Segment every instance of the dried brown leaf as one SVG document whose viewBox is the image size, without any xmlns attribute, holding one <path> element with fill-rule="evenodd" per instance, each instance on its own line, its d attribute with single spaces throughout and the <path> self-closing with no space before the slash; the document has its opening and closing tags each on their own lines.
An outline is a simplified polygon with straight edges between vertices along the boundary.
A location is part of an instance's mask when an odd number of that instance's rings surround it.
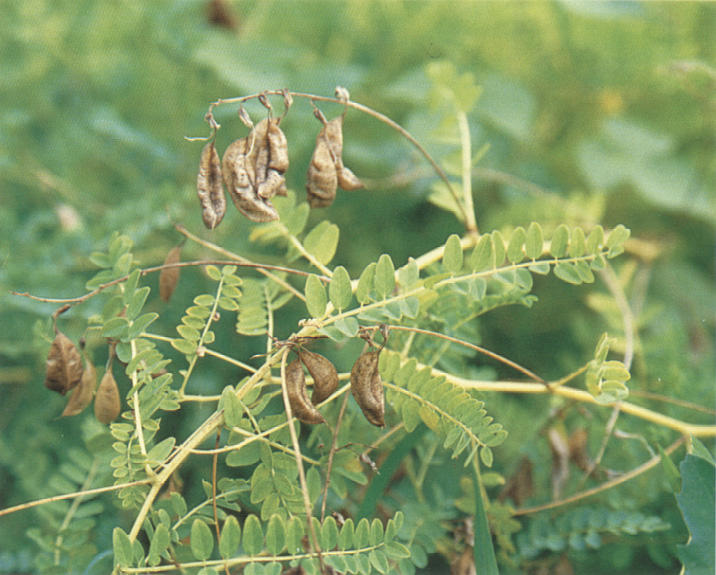
<svg viewBox="0 0 716 575">
<path fill-rule="evenodd" d="M 168 267 L 161 269 L 159 277 L 159 289 L 160 297 L 165 303 L 169 301 L 178 283 L 180 275 L 180 267 Z M 172 248 L 168 253 L 164 261 L 164 265 L 176 264 L 180 262 L 181 250 L 181 244 Z"/>
<path fill-rule="evenodd" d="M 325 422 L 324 418 L 307 397 L 305 375 L 299 359 L 295 359 L 286 366 L 286 379 L 285 383 L 290 407 L 294 415 L 301 421 L 308 424 L 317 424 Z"/>
<path fill-rule="evenodd" d="M 330 396 L 337 389 L 339 381 L 337 371 L 332 362 L 322 355 L 303 349 L 298 352 L 301 360 L 314 380 L 313 392 L 311 398 L 312 403 L 316 405 L 320 403 Z"/>
<path fill-rule="evenodd" d="M 108 424 L 115 420 L 119 416 L 121 405 L 118 387 L 110 369 L 108 369 L 102 378 L 96 393 L 94 407 L 95 416 L 101 423 Z"/>
<path fill-rule="evenodd" d="M 53 341 L 46 362 L 46 375 L 44 385 L 49 389 L 57 392 L 63 395 L 68 391 L 75 387 L 81 380 L 83 369 L 81 356 L 77 348 L 71 340 L 61 332 L 57 331 L 56 336 Z"/>
<path fill-rule="evenodd" d="M 224 192 L 221 164 L 214 142 L 212 141 L 205 145 L 201 153 L 199 169 L 197 177 L 197 192 L 202 210 L 202 216 L 205 226 L 209 229 L 214 229 L 223 219 L 226 209 L 226 200 Z"/>
<path fill-rule="evenodd" d="M 95 367 L 89 359 L 85 359 L 85 364 L 83 373 L 79 383 L 75 388 L 66 405 L 61 415 L 63 417 L 76 415 L 82 412 L 91 402 L 94 395 L 97 384 L 97 376 Z"/>
<path fill-rule="evenodd" d="M 352 393 L 367 420 L 372 424 L 380 427 L 384 427 L 384 413 L 385 409 L 383 384 L 378 369 L 378 363 L 380 351 L 370 351 L 360 355 L 352 367 L 350 380 Z"/>
</svg>

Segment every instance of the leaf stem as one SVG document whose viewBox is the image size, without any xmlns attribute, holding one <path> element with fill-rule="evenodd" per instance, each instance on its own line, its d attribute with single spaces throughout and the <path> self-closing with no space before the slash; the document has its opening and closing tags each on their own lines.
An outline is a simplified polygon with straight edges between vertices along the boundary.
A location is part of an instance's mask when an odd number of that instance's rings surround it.
<svg viewBox="0 0 716 575">
<path fill-rule="evenodd" d="M 465 222 L 466 229 L 469 235 L 474 236 L 478 236 L 478 230 L 472 192 L 472 162 L 471 139 L 469 125 L 467 117 L 464 111 L 460 110 L 457 113 L 457 121 L 460 135 L 461 145 L 462 182 Z"/>
</svg>

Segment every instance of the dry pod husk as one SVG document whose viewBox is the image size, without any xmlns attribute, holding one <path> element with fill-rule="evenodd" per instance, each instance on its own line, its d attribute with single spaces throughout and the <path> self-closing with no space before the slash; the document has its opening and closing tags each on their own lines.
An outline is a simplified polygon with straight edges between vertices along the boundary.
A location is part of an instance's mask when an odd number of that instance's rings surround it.
<svg viewBox="0 0 716 575">
<path fill-rule="evenodd" d="M 385 409 L 383 384 L 379 374 L 378 365 L 380 351 L 370 351 L 360 355 L 352 367 L 350 380 L 352 393 L 368 421 L 373 424 L 380 427 L 384 427 L 384 413 Z"/>
<path fill-rule="evenodd" d="M 76 415 L 82 412 L 91 402 L 94 395 L 97 384 L 97 376 L 95 367 L 89 359 L 85 359 L 85 364 L 83 373 L 79 383 L 75 388 L 66 405 L 61 415 L 63 417 Z"/>
<path fill-rule="evenodd" d="M 180 267 L 172 267 L 164 268 L 160 271 L 159 280 L 159 290 L 160 298 L 164 301 L 168 303 L 178 283 L 180 275 Z M 181 250 L 182 246 L 179 245 L 172 248 L 168 253 L 163 265 L 176 264 L 180 262 Z"/>
<path fill-rule="evenodd" d="M 326 421 L 321 414 L 307 397 L 305 375 L 299 359 L 295 359 L 286 366 L 285 372 L 286 380 L 285 381 L 289 404 L 294 415 L 301 421 L 308 424 L 318 424 Z"/>
<path fill-rule="evenodd" d="M 203 222 L 208 229 L 214 229 L 223 219 L 226 209 L 226 200 L 224 192 L 221 163 L 213 140 L 205 145 L 201 153 L 199 171 L 197 177 L 197 192 L 202 210 Z"/>
<path fill-rule="evenodd" d="M 101 380 L 95 396 L 94 408 L 95 416 L 101 423 L 108 424 L 115 420 L 119 416 L 121 405 L 118 387 L 111 371 L 111 368 L 108 368 Z"/>
<path fill-rule="evenodd" d="M 71 340 L 61 332 L 57 331 L 46 360 L 46 374 L 44 385 L 49 389 L 57 392 L 63 395 L 68 391 L 75 387 L 81 380 L 83 371 L 82 359 L 77 348 Z"/>
<path fill-rule="evenodd" d="M 343 116 L 339 116 L 328 122 L 320 114 L 319 118 L 325 123 L 317 137 L 316 144 L 307 175 L 307 191 L 308 201 L 311 207 L 324 207 L 330 205 L 335 198 L 336 192 L 338 186 L 347 191 L 355 190 L 363 187 L 362 183 L 349 168 L 345 167 L 342 160 L 343 138 L 342 130 Z"/>
<path fill-rule="evenodd" d="M 330 396 L 337 389 L 339 381 L 337 371 L 332 362 L 322 355 L 303 349 L 298 352 L 301 360 L 314 380 L 313 390 L 311 398 L 312 403 L 316 405 L 320 403 Z"/>
</svg>

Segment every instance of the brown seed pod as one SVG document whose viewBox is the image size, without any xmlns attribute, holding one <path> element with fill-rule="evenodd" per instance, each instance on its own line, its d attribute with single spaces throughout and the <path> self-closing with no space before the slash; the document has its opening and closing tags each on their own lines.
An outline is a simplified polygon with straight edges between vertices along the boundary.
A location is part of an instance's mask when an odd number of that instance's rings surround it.
<svg viewBox="0 0 716 575">
<path fill-rule="evenodd" d="M 121 405 L 118 387 L 111 371 L 111 368 L 108 368 L 101 380 L 95 396 L 94 408 L 95 416 L 101 423 L 108 424 L 114 420 L 119 416 Z"/>
<path fill-rule="evenodd" d="M 384 427 L 384 414 L 385 408 L 383 387 L 378 368 L 378 363 L 380 351 L 372 351 L 361 354 L 352 367 L 350 380 L 352 393 L 367 420 L 372 424 L 380 427 Z"/>
<path fill-rule="evenodd" d="M 234 141 L 227 149 L 222 160 L 222 172 L 232 200 L 238 209 L 249 219 L 256 222 L 266 222 L 278 219 L 278 214 L 269 200 L 261 198 L 256 191 L 256 176 L 255 165 L 250 161 L 255 158 L 257 139 L 252 136 Z"/>
<path fill-rule="evenodd" d="M 57 331 L 46 360 L 46 377 L 43 385 L 49 389 L 55 391 L 63 395 L 74 387 L 80 382 L 83 371 L 82 360 L 79 352 L 77 348 L 71 340 L 61 332 Z"/>
<path fill-rule="evenodd" d="M 85 359 L 85 367 L 80 381 L 70 397 L 61 415 L 63 417 L 76 415 L 82 412 L 91 402 L 94 395 L 97 384 L 97 379 L 96 370 L 90 359 Z"/>
<path fill-rule="evenodd" d="M 317 116 L 324 124 L 317 137 L 315 150 L 308 170 L 307 181 L 308 200 L 311 207 L 324 207 L 330 205 L 334 200 L 337 186 L 349 191 L 362 188 L 363 184 L 351 170 L 344 166 L 342 159 L 343 139 L 342 129 L 343 115 L 339 116 L 327 122 L 320 112 Z"/>
<path fill-rule="evenodd" d="M 178 283 L 180 275 L 180 267 L 169 267 L 161 269 L 159 277 L 159 291 L 160 297 L 165 303 L 169 301 Z M 164 261 L 164 265 L 175 264 L 180 262 L 181 248 L 183 246 L 179 245 L 172 248 L 168 253 Z"/>
<path fill-rule="evenodd" d="M 256 176 L 255 186 L 257 194 L 262 198 L 269 199 L 275 194 L 285 195 L 285 180 L 284 175 L 289 165 L 288 150 L 286 137 L 279 127 L 279 118 L 265 118 L 251 131 L 255 142 L 253 148 L 248 155 L 247 160 L 253 165 Z"/>
<path fill-rule="evenodd" d="M 293 414 L 301 421 L 308 424 L 318 424 L 326 421 L 321 414 L 311 403 L 307 397 L 305 375 L 299 359 L 295 359 L 286 366 L 285 374 L 286 378 L 285 384 L 289 402 Z"/>
<path fill-rule="evenodd" d="M 197 192 L 202 210 L 202 216 L 205 226 L 209 229 L 214 229 L 223 219 L 226 209 L 226 200 L 224 192 L 221 164 L 218 153 L 215 147 L 214 140 L 205 145 L 201 153 L 199 169 L 197 177 Z"/>
<path fill-rule="evenodd" d="M 301 348 L 298 353 L 301 361 L 306 367 L 308 371 L 313 378 L 314 382 L 313 390 L 311 400 L 314 405 L 319 404 L 327 398 L 337 389 L 339 381 L 336 369 L 332 362 L 322 355 Z"/>
</svg>

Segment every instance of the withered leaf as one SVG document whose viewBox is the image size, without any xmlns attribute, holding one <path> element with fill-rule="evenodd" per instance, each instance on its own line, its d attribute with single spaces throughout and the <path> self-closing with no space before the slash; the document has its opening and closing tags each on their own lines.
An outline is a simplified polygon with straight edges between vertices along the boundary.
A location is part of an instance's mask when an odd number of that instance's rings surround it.
<svg viewBox="0 0 716 575">
<path fill-rule="evenodd" d="M 74 387 L 79 383 L 82 376 L 83 369 L 81 356 L 77 348 L 71 340 L 58 330 L 52 344 L 46 362 L 46 376 L 44 384 L 48 389 L 55 391 L 63 395 Z"/>
<path fill-rule="evenodd" d="M 96 393 L 94 407 L 95 416 L 101 423 L 108 424 L 113 421 L 119 416 L 121 405 L 118 387 L 110 368 L 103 375 Z"/>
<path fill-rule="evenodd" d="M 85 364 L 83 373 L 79 383 L 75 388 L 66 405 L 61 415 L 63 417 L 76 415 L 82 412 L 91 402 L 94 395 L 97 384 L 97 376 L 95 367 L 89 359 L 85 359 Z"/>
<path fill-rule="evenodd" d="M 332 362 L 322 355 L 303 349 L 298 352 L 301 360 L 314 380 L 314 384 L 311 399 L 312 403 L 316 405 L 320 403 L 330 396 L 337 388 L 339 383 L 337 371 Z"/>
<path fill-rule="evenodd" d="M 326 421 L 321 414 L 307 397 L 305 375 L 299 359 L 295 359 L 286 366 L 285 375 L 286 379 L 285 383 L 289 404 L 294 415 L 301 421 L 308 424 L 318 424 Z"/>
<path fill-rule="evenodd" d="M 203 222 L 208 229 L 214 229 L 223 219 L 226 209 L 226 200 L 224 192 L 221 163 L 213 140 L 205 145 L 201 153 L 199 169 L 197 177 L 197 192 L 202 210 Z"/>
<path fill-rule="evenodd" d="M 170 299 L 178 283 L 180 275 L 180 267 L 169 267 L 161 269 L 159 277 L 159 288 L 160 298 L 167 303 Z M 168 253 L 164 261 L 164 265 L 176 264 L 180 262 L 181 250 L 182 246 L 179 245 L 172 248 Z"/>
<path fill-rule="evenodd" d="M 352 367 L 350 380 L 352 393 L 367 420 L 372 424 L 380 427 L 384 427 L 384 413 L 385 409 L 383 384 L 378 369 L 378 363 L 380 351 L 369 351 L 360 355 Z"/>
</svg>

